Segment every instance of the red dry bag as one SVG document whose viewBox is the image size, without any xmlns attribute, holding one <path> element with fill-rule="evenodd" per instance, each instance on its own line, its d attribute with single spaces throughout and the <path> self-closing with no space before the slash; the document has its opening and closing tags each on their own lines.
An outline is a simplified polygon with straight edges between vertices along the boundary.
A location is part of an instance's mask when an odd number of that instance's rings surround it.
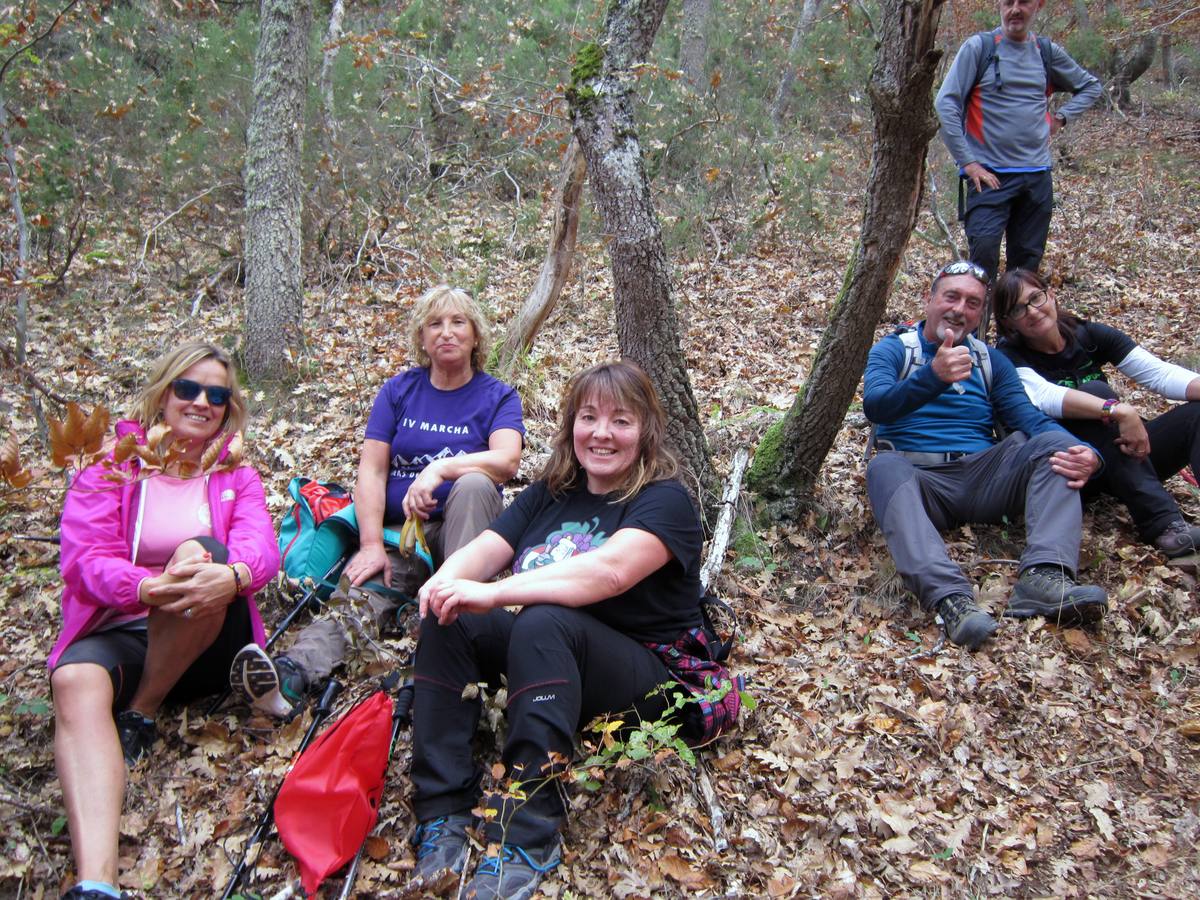
<svg viewBox="0 0 1200 900">
<path fill-rule="evenodd" d="M 352 859 L 376 823 L 389 758 L 394 700 L 381 690 L 352 709 L 317 738 L 302 755 L 285 778 L 274 806 L 275 823 L 282 842 L 297 862 L 305 892 L 312 898 L 323 880 Z"/>
</svg>

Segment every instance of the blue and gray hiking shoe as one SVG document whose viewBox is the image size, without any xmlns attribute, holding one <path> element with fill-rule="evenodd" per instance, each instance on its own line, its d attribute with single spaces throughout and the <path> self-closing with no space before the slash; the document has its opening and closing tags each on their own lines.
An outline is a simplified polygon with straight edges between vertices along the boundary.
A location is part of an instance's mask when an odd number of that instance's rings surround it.
<svg viewBox="0 0 1200 900">
<path fill-rule="evenodd" d="M 543 876 L 561 862 L 559 841 L 557 837 L 551 844 L 538 848 L 524 848 L 509 844 L 494 844 L 489 846 L 487 855 L 481 860 L 474 876 L 467 885 L 463 896 L 477 900 L 525 900 L 533 895 Z"/>
<path fill-rule="evenodd" d="M 1108 611 L 1106 592 L 1098 586 L 1077 584 L 1063 567 L 1049 564 L 1032 565 L 1021 573 L 1007 607 L 1003 613 L 1005 617 L 1022 619 L 1043 616 L 1051 623 L 1065 628 L 1099 621 Z"/>
<path fill-rule="evenodd" d="M 301 667 L 285 655 L 272 660 L 264 649 L 252 643 L 239 650 L 232 661 L 229 679 L 232 692 L 256 710 L 278 718 L 288 718 L 303 699 L 308 687 L 308 681 Z"/>
<path fill-rule="evenodd" d="M 455 814 L 430 820 L 418 825 L 411 840 L 416 849 L 416 862 L 412 877 L 424 883 L 432 883 L 448 872 L 458 876 L 463 870 L 469 850 L 467 830 L 473 823 L 473 817 L 465 814 Z"/>
<path fill-rule="evenodd" d="M 976 649 L 994 634 L 999 625 L 992 616 L 978 607 L 972 596 L 961 592 L 956 592 L 940 599 L 936 605 L 936 610 L 943 623 L 946 635 L 951 642 L 972 651 Z"/>
</svg>

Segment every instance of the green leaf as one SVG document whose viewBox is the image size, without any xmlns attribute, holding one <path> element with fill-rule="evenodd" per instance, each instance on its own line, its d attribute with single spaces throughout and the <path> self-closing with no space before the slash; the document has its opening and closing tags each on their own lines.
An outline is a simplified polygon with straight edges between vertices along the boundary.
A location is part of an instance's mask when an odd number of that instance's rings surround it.
<svg viewBox="0 0 1200 900">
<path fill-rule="evenodd" d="M 947 860 L 951 858 L 954 852 L 953 848 L 948 847 L 932 855 L 934 860 Z"/>
<path fill-rule="evenodd" d="M 905 637 L 916 643 L 922 643 L 922 638 L 915 632 L 910 630 L 905 632 Z"/>
<path fill-rule="evenodd" d="M 58 836 L 63 832 L 67 824 L 67 818 L 64 816 L 59 816 L 52 821 L 50 828 L 51 835 Z"/>
<path fill-rule="evenodd" d="M 757 702 L 753 695 L 746 691 L 740 691 L 739 696 L 743 707 L 747 712 L 751 712 L 755 710 L 757 706 Z"/>
</svg>

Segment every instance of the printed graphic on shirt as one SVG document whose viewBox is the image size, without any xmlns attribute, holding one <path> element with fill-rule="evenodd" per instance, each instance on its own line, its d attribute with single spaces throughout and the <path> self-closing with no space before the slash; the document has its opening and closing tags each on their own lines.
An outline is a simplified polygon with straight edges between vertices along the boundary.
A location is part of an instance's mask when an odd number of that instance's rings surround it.
<svg viewBox="0 0 1200 900">
<path fill-rule="evenodd" d="M 467 451 L 463 450 L 454 451 L 444 446 L 435 453 L 418 454 L 406 459 L 402 454 L 395 454 L 391 460 L 390 478 L 406 478 L 413 479 L 431 463 L 437 460 L 455 456 L 466 455 Z M 463 433 L 469 432 L 464 426 Z"/>
<path fill-rule="evenodd" d="M 545 542 L 528 548 L 514 561 L 513 569 L 514 574 L 542 567 L 596 549 L 607 541 L 607 534 L 599 529 L 600 522 L 599 517 L 593 517 L 589 523 L 573 522 L 564 522 L 558 529 L 547 536 Z"/>
</svg>

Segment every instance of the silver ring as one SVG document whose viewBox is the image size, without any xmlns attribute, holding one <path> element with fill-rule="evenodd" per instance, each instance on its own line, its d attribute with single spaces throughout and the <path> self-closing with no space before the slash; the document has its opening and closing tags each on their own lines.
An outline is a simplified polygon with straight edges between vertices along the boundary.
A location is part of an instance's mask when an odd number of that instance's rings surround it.
<svg viewBox="0 0 1200 900">
<path fill-rule="evenodd" d="M 194 614 L 194 608 L 186 608 L 182 615 L 186 618 L 192 618 Z"/>
</svg>

